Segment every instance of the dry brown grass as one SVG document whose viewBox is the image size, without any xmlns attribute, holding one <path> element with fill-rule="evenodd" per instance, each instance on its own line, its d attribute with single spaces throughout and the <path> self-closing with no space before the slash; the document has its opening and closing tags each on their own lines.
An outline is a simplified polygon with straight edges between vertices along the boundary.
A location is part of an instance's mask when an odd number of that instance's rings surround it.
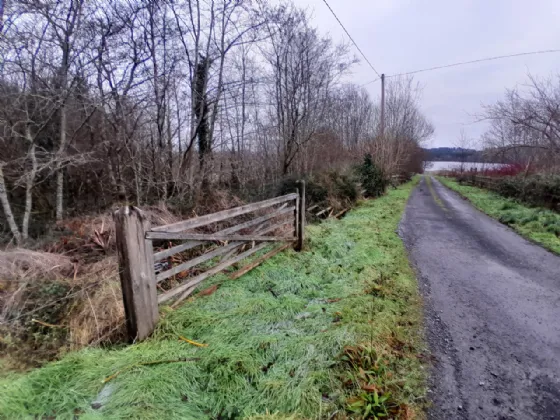
<svg viewBox="0 0 560 420">
<path fill-rule="evenodd" d="M 75 349 L 90 345 L 95 345 L 112 341 L 121 338 L 124 325 L 124 311 L 120 283 L 118 275 L 118 265 L 116 257 L 112 256 L 90 265 L 84 273 L 75 281 L 79 284 L 86 285 L 90 282 L 93 287 L 84 287 L 83 293 L 80 294 L 72 311 L 68 314 L 67 323 L 69 347 Z"/>
<path fill-rule="evenodd" d="M 45 278 L 53 280 L 60 280 L 71 274 L 74 270 L 72 262 L 68 257 L 58 254 L 29 250 L 21 248 L 14 248 L 0 252 L 0 323 L 4 323 L 11 318 L 12 313 L 19 313 L 22 306 L 26 304 L 26 299 L 27 291 L 36 285 L 38 279 Z"/>
<path fill-rule="evenodd" d="M 90 345 L 100 345 L 123 338 L 124 324 L 124 312 L 117 266 L 116 256 L 109 256 L 97 262 L 79 267 L 69 256 L 17 248 L 0 252 L 1 281 L 0 298 L 0 348 L 6 357 L 3 364 L 13 369 L 24 369 L 37 366 L 69 350 L 74 350 Z"/>
<path fill-rule="evenodd" d="M 73 265 L 70 258 L 60 254 L 29 250 L 22 248 L 14 248 L 3 251 L 0 251 L 0 280 L 5 282 L 16 281 L 22 281 L 26 279 L 32 279 L 45 276 L 59 278 L 67 276 L 73 269 Z"/>
</svg>

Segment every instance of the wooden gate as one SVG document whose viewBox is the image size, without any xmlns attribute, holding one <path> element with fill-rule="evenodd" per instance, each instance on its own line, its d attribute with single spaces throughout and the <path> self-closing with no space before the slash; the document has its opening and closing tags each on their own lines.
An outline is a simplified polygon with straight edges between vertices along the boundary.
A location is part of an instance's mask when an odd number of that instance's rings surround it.
<svg viewBox="0 0 560 420">
<path fill-rule="evenodd" d="M 150 335 L 158 321 L 158 304 L 173 300 L 176 305 L 191 295 L 201 282 L 277 242 L 282 243 L 264 255 L 229 275 L 230 279 L 235 279 L 292 244 L 297 251 L 303 248 L 305 221 L 305 184 L 301 180 L 299 189 L 294 193 L 162 226 L 152 228 L 141 210 L 132 206 L 125 206 L 114 213 L 120 274 L 129 338 L 133 340 L 141 340 Z M 174 263 L 171 257 L 201 246 L 203 252 L 193 258 Z M 177 285 L 158 294 L 160 283 L 172 278 L 181 277 Z M 169 248 L 154 252 L 154 244 L 165 242 L 174 244 Z M 230 222 L 237 218 L 239 223 L 220 228 L 226 220 Z M 190 275 L 194 268 L 203 265 L 206 270 Z"/>
</svg>

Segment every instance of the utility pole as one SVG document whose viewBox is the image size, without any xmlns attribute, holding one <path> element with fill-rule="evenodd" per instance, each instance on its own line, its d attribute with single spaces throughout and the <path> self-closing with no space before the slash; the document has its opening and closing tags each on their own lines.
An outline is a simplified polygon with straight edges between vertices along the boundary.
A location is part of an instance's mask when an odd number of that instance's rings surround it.
<svg viewBox="0 0 560 420">
<path fill-rule="evenodd" d="M 385 73 L 381 74 L 381 105 L 380 126 L 380 131 L 381 137 L 383 137 L 385 133 Z"/>
</svg>

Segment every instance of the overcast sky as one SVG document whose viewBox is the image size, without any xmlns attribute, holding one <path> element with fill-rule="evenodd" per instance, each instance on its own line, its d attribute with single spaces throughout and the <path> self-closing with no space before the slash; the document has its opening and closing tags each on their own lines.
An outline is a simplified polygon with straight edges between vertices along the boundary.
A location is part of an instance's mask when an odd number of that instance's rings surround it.
<svg viewBox="0 0 560 420">
<path fill-rule="evenodd" d="M 331 6 L 377 71 L 387 75 L 492 56 L 512 54 L 529 51 L 560 48 L 560 0 L 328 0 Z M 526 83 L 528 71 L 533 75 L 546 76 L 560 72 L 560 52 L 504 59 L 417 74 L 414 78 L 423 85 L 422 110 L 435 126 L 436 132 L 431 142 L 431 147 L 452 146 L 462 127 L 472 138 L 478 138 L 485 128 L 485 123 L 475 123 L 472 115 L 481 111 L 480 103 L 491 103 L 503 96 L 504 88 Z M 322 0 L 294 0 L 299 6 L 308 7 L 313 14 L 314 25 L 323 32 L 329 32 L 335 40 L 349 40 Z M 354 83 L 364 83 L 377 78 L 363 58 L 351 77 Z M 380 83 L 366 86 L 374 98 L 379 95 Z"/>
</svg>

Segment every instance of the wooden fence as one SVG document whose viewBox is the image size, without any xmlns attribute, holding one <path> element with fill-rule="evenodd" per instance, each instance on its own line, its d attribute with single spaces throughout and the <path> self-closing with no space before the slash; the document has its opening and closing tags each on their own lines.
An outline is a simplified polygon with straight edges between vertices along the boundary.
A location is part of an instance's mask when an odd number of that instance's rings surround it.
<svg viewBox="0 0 560 420">
<path fill-rule="evenodd" d="M 495 190 L 497 183 L 499 180 L 493 177 L 477 175 L 477 173 L 473 171 L 472 173 L 468 173 L 459 178 L 460 182 L 462 182 L 488 189 Z"/>
<path fill-rule="evenodd" d="M 141 210 L 132 206 L 124 206 L 114 213 L 120 277 L 128 332 L 130 340 L 142 340 L 151 334 L 157 324 L 159 315 L 158 304 L 174 300 L 174 306 L 191 295 L 201 282 L 267 247 L 274 242 L 282 243 L 267 253 L 229 275 L 230 280 L 237 278 L 292 244 L 297 251 L 303 248 L 305 222 L 305 183 L 300 180 L 300 188 L 294 193 L 162 226 L 152 228 Z M 180 259 L 175 266 L 172 257 L 193 249 L 201 247 L 204 251 L 192 259 Z M 154 244 L 173 241 L 173 246 L 154 252 Z M 226 228 L 219 228 L 226 220 L 235 219 L 241 216 L 243 220 Z M 162 283 L 175 283 L 170 289 L 163 289 Z"/>
</svg>

